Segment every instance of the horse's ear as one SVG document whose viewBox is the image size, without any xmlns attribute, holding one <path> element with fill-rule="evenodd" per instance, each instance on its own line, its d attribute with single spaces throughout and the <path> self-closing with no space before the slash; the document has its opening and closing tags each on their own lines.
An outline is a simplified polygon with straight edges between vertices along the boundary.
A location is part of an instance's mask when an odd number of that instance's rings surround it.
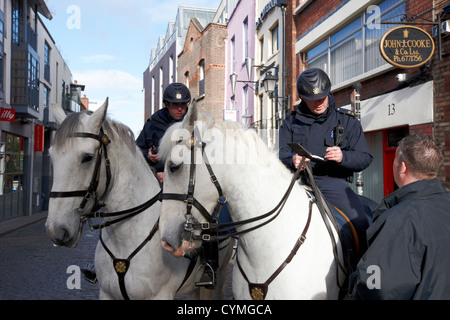
<svg viewBox="0 0 450 320">
<path fill-rule="evenodd" d="M 197 101 L 195 100 L 194 99 L 192 103 L 189 107 L 188 113 L 187 113 L 185 118 L 183 122 L 183 128 L 185 128 L 191 131 L 193 130 L 195 123 L 197 120 L 198 116 L 198 112 Z"/>
<path fill-rule="evenodd" d="M 103 105 L 92 114 L 89 119 L 91 129 L 92 127 L 94 131 L 95 132 L 99 131 L 104 122 L 106 118 L 107 111 L 109 98 L 106 98 L 106 99 Z"/>
<path fill-rule="evenodd" d="M 56 103 L 53 103 L 52 106 L 53 115 L 55 119 L 56 122 L 60 125 L 65 120 L 66 116 L 67 116 L 65 112 L 62 108 L 60 104 Z"/>
</svg>

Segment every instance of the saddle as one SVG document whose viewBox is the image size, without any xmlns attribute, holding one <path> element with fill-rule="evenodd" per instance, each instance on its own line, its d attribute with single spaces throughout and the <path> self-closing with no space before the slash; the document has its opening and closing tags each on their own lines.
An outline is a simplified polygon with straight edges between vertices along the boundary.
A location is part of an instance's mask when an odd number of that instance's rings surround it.
<svg viewBox="0 0 450 320">
<path fill-rule="evenodd" d="M 327 210 L 323 207 L 327 207 L 332 215 L 335 221 L 335 226 L 337 229 L 344 251 L 348 251 L 351 250 L 352 254 L 350 255 L 359 255 L 360 247 L 359 239 L 356 230 L 354 226 L 350 220 L 343 211 L 331 204 L 320 194 L 323 199 L 322 201 L 326 202 L 325 206 L 318 205 L 319 210 L 323 211 Z M 314 199 L 315 202 L 319 201 L 316 197 L 316 192 L 313 187 L 309 184 L 302 184 L 302 186 L 307 193 L 310 198 Z M 349 265 L 345 260 L 345 265 Z M 326 214 L 324 211 L 322 214 Z"/>
</svg>

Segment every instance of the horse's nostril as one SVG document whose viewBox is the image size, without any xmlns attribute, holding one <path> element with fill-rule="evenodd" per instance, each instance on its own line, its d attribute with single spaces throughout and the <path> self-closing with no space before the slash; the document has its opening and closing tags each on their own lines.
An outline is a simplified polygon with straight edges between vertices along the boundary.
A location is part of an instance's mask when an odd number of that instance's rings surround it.
<svg viewBox="0 0 450 320">
<path fill-rule="evenodd" d="M 71 240 L 70 232 L 69 232 L 67 228 L 62 228 L 59 234 L 58 234 L 52 239 L 54 243 L 58 246 L 66 246 Z"/>
<path fill-rule="evenodd" d="M 71 238 L 69 231 L 65 228 L 63 230 L 63 234 L 62 241 L 65 243 L 69 242 Z"/>
</svg>

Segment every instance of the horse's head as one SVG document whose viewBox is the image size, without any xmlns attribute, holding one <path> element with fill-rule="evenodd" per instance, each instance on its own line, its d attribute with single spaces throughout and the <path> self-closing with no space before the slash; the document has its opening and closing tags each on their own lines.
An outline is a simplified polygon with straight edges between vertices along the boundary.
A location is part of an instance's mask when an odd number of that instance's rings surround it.
<svg viewBox="0 0 450 320">
<path fill-rule="evenodd" d="M 91 210 L 94 205 L 93 199 L 86 199 L 86 203 L 80 209 L 80 204 L 84 201 L 86 193 L 92 183 L 98 158 L 102 155 L 98 152 L 101 142 L 91 137 L 98 136 L 105 120 L 108 106 L 108 100 L 106 100 L 102 107 L 94 112 L 83 112 L 71 114 L 67 116 L 59 106 L 55 105 L 53 109 L 56 120 L 60 125 L 55 137 L 53 146 L 49 149 L 53 167 L 53 183 L 46 225 L 47 233 L 55 244 L 71 247 L 75 247 L 79 241 L 83 224 L 81 220 L 82 213 Z M 100 178 L 105 175 L 104 165 L 100 165 Z M 89 138 L 80 136 L 79 133 L 88 133 Z M 99 184 L 98 193 L 104 192 Z"/>
<path fill-rule="evenodd" d="M 213 118 L 198 113 L 195 101 L 191 106 L 183 122 L 172 126 L 168 129 L 160 144 L 160 155 L 165 161 L 162 208 L 160 218 L 160 226 L 163 248 L 171 252 L 178 257 L 198 246 L 200 241 L 191 240 L 191 235 L 199 236 L 202 230 L 196 230 L 191 233 L 185 229 L 185 222 L 207 222 L 218 200 L 218 192 L 210 178 L 210 174 L 205 163 L 205 159 L 209 160 L 214 166 L 214 170 L 217 180 L 222 180 L 224 166 L 216 165 L 222 151 L 217 148 L 224 135 L 215 127 Z M 204 208 L 203 213 L 199 209 L 199 205 Z"/>
</svg>

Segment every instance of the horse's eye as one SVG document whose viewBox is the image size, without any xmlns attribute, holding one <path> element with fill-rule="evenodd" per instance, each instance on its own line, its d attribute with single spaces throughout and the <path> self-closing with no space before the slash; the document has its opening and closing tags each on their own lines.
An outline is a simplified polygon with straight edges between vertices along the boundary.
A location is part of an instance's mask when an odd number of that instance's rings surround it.
<svg viewBox="0 0 450 320">
<path fill-rule="evenodd" d="M 82 160 L 82 163 L 87 163 L 92 161 L 94 157 L 92 154 L 85 154 Z"/>
<path fill-rule="evenodd" d="M 179 164 L 177 164 L 171 161 L 169 161 L 169 168 L 171 172 L 175 172 L 176 171 L 181 167 L 182 163 L 181 161 Z"/>
</svg>

